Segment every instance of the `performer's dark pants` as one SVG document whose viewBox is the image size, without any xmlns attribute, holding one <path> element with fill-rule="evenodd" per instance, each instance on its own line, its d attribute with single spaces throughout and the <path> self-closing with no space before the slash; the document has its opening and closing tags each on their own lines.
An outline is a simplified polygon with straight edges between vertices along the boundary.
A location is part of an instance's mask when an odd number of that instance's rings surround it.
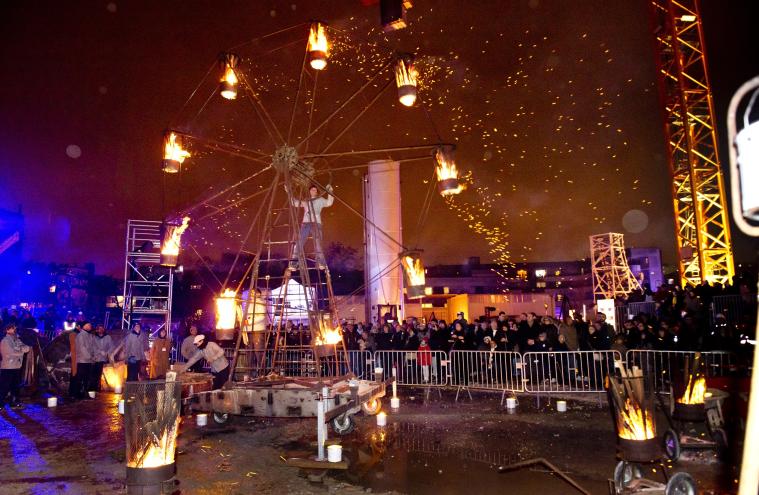
<svg viewBox="0 0 759 495">
<path fill-rule="evenodd" d="M 76 375 L 72 376 L 70 380 L 69 392 L 69 396 L 76 399 L 80 399 L 85 398 L 86 394 L 89 389 L 89 384 L 91 375 L 92 363 L 76 363 L 77 369 Z"/>
<path fill-rule="evenodd" d="M 219 389 L 228 381 L 230 370 L 229 364 L 226 368 L 217 373 L 212 372 L 213 376 L 213 381 L 212 386 L 213 390 Z"/>
<path fill-rule="evenodd" d="M 0 370 L 0 408 L 5 402 L 6 397 L 10 392 L 10 403 L 12 404 L 18 401 L 20 390 L 21 378 L 22 374 L 20 368 L 16 369 L 4 369 Z"/>
<path fill-rule="evenodd" d="M 127 362 L 127 381 L 139 381 L 139 371 L 142 365 L 142 361 L 136 361 L 133 363 Z"/>
<path fill-rule="evenodd" d="M 99 362 L 91 364 L 91 371 L 87 391 L 94 391 L 101 392 L 101 379 L 105 362 Z"/>
</svg>

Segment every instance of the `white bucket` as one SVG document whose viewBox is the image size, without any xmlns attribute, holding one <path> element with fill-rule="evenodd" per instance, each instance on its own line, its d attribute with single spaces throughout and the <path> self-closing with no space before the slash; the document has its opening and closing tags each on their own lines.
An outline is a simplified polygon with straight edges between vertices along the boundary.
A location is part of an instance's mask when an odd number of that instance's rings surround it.
<svg viewBox="0 0 759 495">
<path fill-rule="evenodd" d="M 397 397 L 392 397 L 390 401 L 391 408 L 394 409 L 399 409 L 400 405 L 400 399 Z"/>
<path fill-rule="evenodd" d="M 556 402 L 556 408 L 558 412 L 566 412 L 567 410 L 567 405 L 566 401 L 560 400 Z"/>
<path fill-rule="evenodd" d="M 47 407 L 51 408 L 56 407 L 57 407 L 57 397 L 50 397 L 48 398 L 47 399 Z"/>
<path fill-rule="evenodd" d="M 118 385 L 114 387 L 114 393 L 117 394 L 121 394 L 122 392 L 122 387 L 119 385 Z"/>
<path fill-rule="evenodd" d="M 89 391 L 88 394 L 90 398 L 94 399 L 96 396 L 96 392 L 94 391 Z"/>
<path fill-rule="evenodd" d="M 196 415 L 196 425 L 199 427 L 203 427 L 207 426 L 208 420 L 208 414 L 202 413 Z"/>
<path fill-rule="evenodd" d="M 377 426 L 382 427 L 386 426 L 387 424 L 387 417 L 386 413 L 382 412 L 379 412 L 376 416 L 376 420 Z"/>
<path fill-rule="evenodd" d="M 328 462 L 335 463 L 342 461 L 342 446 L 336 444 L 327 446 L 327 457 Z"/>
<path fill-rule="evenodd" d="M 118 402 L 118 410 L 119 414 L 123 415 L 124 413 L 125 406 L 125 402 L 123 399 Z"/>
<path fill-rule="evenodd" d="M 506 399 L 506 408 L 509 409 L 515 409 L 517 406 L 517 402 L 516 398 L 510 397 Z"/>
</svg>

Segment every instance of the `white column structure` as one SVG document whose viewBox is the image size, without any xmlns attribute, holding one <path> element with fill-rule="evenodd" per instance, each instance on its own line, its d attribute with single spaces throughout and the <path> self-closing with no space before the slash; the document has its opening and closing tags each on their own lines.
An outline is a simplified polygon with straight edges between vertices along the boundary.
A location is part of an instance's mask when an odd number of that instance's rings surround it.
<svg viewBox="0 0 759 495">
<path fill-rule="evenodd" d="M 364 185 L 364 215 L 367 219 L 365 223 L 365 265 L 366 295 L 365 309 L 367 322 L 374 321 L 378 316 L 378 309 L 382 306 L 396 306 L 399 319 L 403 314 L 403 274 L 399 258 L 402 240 L 401 196 L 400 185 L 400 162 L 385 160 L 376 160 L 369 163 Z"/>
</svg>

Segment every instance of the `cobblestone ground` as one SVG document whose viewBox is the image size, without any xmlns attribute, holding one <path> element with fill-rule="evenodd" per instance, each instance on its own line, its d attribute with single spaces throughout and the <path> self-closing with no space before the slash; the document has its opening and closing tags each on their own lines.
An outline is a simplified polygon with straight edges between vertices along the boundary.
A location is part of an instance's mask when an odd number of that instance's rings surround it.
<svg viewBox="0 0 759 495">
<path fill-rule="evenodd" d="M 332 471 L 318 481 L 310 481 L 305 472 L 284 465 L 282 457 L 315 455 L 315 420 L 277 420 L 234 418 L 221 427 L 212 424 L 200 430 L 192 417 L 185 417 L 178 445 L 176 482 L 165 493 L 186 494 L 231 494 L 272 493 L 315 494 L 398 493 L 443 495 L 463 493 L 556 494 L 580 493 L 541 464 L 500 473 L 500 467 L 535 458 L 545 458 L 592 494 L 605 494 L 615 465 L 615 439 L 608 410 L 598 406 L 598 401 L 570 401 L 568 413 L 558 413 L 544 400 L 539 409 L 532 397 L 522 397 L 516 413 L 508 414 L 500 405 L 500 396 L 481 394 L 455 402 L 452 393 L 404 394 L 399 412 L 388 411 L 388 427 L 377 429 L 374 418 L 358 415 L 356 431 L 342 438 L 331 433 L 330 441 L 340 440 L 351 466 L 346 472 Z M 28 494 L 108 494 L 125 492 L 124 442 L 121 418 L 117 411 L 118 396 L 103 392 L 96 400 L 61 404 L 53 410 L 33 401 L 20 410 L 0 411 L 0 491 L 3 495 Z M 668 471 L 689 471 L 698 482 L 701 493 L 731 493 L 736 475 L 733 463 L 718 462 L 711 450 L 687 454 Z M 643 473 L 653 479 L 661 479 L 662 467 L 648 468 Z"/>
</svg>

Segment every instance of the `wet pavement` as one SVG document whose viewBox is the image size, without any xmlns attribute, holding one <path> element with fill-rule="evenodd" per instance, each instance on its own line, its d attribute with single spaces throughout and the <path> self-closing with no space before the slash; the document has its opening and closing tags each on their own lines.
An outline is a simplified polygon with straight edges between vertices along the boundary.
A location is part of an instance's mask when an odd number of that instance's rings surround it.
<svg viewBox="0 0 759 495">
<path fill-rule="evenodd" d="M 184 418 L 178 443 L 176 481 L 167 493 L 184 494 L 306 493 L 397 493 L 446 495 L 460 493 L 565 494 L 580 493 L 542 464 L 503 472 L 498 468 L 543 457 L 592 494 L 606 494 L 615 464 L 615 438 L 608 410 L 598 407 L 597 401 L 569 401 L 569 411 L 561 414 L 543 400 L 539 409 L 534 398 L 523 397 L 515 414 L 508 414 L 500 405 L 500 396 L 479 393 L 454 403 L 454 394 L 432 392 L 425 401 L 424 393 L 402 396 L 400 410 L 388 413 L 388 427 L 378 428 L 374 417 L 358 415 L 356 431 L 342 438 L 330 432 L 330 441 L 339 441 L 350 464 L 348 471 L 331 471 L 319 482 L 310 482 L 305 471 L 285 465 L 281 457 L 305 457 L 316 454 L 314 420 L 278 420 L 234 418 L 222 426 L 195 427 L 193 417 Z M 19 410 L 4 409 L 0 414 L 0 494 L 74 494 L 125 493 L 124 441 L 120 414 L 116 411 L 119 396 L 103 392 L 95 400 L 61 404 L 55 409 L 44 408 L 42 399 Z M 719 463 L 712 451 L 685 454 L 671 471 L 687 470 L 698 482 L 701 493 L 731 493 L 735 473 L 730 463 Z M 661 479 L 661 467 L 643 470 L 647 478 Z"/>
</svg>

